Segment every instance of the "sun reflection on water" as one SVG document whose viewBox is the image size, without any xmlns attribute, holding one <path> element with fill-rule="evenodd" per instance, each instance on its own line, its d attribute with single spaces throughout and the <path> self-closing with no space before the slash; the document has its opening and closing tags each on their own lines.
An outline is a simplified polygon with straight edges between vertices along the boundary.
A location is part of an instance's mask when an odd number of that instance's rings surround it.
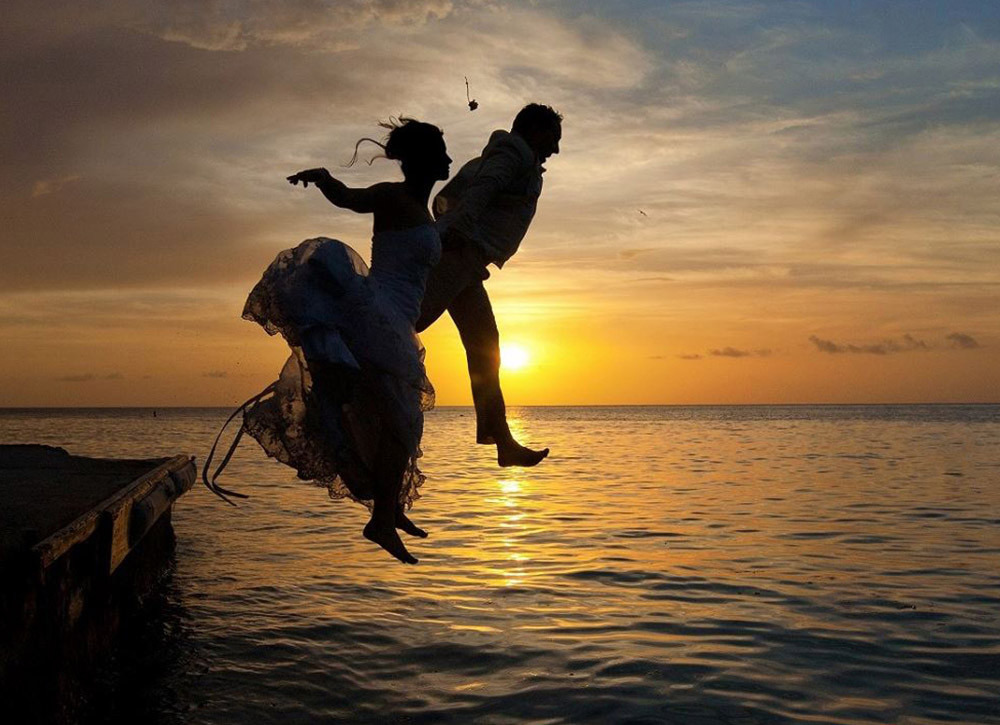
<svg viewBox="0 0 1000 725">
<path fill-rule="evenodd" d="M 504 494 L 511 494 L 520 493 L 522 482 L 515 479 L 500 479 L 498 482 L 499 487 Z"/>
<path fill-rule="evenodd" d="M 499 535 L 497 540 L 504 552 L 497 559 L 495 572 L 501 578 L 503 587 L 516 587 L 524 582 L 523 562 L 529 559 L 528 554 L 522 550 L 525 512 L 521 510 L 521 497 L 525 484 L 523 478 L 509 474 L 495 481 L 500 493 L 494 500 L 501 508 L 498 520 Z"/>
</svg>

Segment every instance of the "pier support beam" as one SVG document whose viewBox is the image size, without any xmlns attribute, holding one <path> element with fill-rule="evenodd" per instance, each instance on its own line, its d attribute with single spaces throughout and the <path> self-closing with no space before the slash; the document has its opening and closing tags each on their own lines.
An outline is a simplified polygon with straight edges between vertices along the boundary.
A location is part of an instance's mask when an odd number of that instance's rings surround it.
<svg viewBox="0 0 1000 725">
<path fill-rule="evenodd" d="M 172 502 L 189 489 L 197 477 L 193 460 L 186 456 L 147 460 L 118 460 L 75 457 L 60 449 L 46 446 L 0 446 L 0 699 L 21 711 L 15 722 L 58 721 L 73 704 L 78 684 L 109 651 L 121 622 L 149 592 L 172 560 L 175 539 L 171 523 Z"/>
</svg>

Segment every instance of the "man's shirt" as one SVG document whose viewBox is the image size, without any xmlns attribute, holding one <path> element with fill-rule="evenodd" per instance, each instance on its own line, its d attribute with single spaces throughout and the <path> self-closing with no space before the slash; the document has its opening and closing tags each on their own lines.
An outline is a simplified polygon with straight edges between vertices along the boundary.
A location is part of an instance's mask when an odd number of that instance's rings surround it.
<svg viewBox="0 0 1000 725">
<path fill-rule="evenodd" d="M 516 252 L 534 216 L 542 186 L 542 174 L 544 170 L 528 143 L 517 133 L 498 130 L 493 132 L 481 155 L 466 163 L 434 199 L 433 210 L 442 234 L 453 231 L 470 240 L 484 252 L 487 259 L 500 267 Z"/>
</svg>

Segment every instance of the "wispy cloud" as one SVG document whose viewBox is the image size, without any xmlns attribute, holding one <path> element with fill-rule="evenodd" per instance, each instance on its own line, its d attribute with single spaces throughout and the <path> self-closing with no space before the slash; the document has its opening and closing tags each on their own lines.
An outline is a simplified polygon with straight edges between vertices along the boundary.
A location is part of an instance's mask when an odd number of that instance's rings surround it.
<svg viewBox="0 0 1000 725">
<path fill-rule="evenodd" d="M 636 248 L 632 249 L 624 249 L 619 252 L 618 255 L 621 259 L 629 260 L 654 250 L 653 248 Z"/>
<path fill-rule="evenodd" d="M 854 343 L 839 343 L 813 335 L 808 338 L 820 352 L 831 354 L 841 354 L 845 353 L 860 354 L 886 355 L 899 353 L 929 351 L 939 347 L 917 338 L 910 334 L 904 334 L 900 339 L 888 339 L 873 343 L 858 344 Z M 970 349 L 979 348 L 979 343 L 970 336 L 959 333 L 952 333 L 945 338 L 951 348 Z"/>
<path fill-rule="evenodd" d="M 950 343 L 952 347 L 959 349 L 976 349 L 981 347 L 981 345 L 975 338 L 970 335 L 958 332 L 949 334 L 946 338 Z"/>
<path fill-rule="evenodd" d="M 36 181 L 32 189 L 31 197 L 34 198 L 57 192 L 65 185 L 77 180 L 81 177 L 75 174 L 55 178 Z"/>
<path fill-rule="evenodd" d="M 721 348 L 714 348 L 707 350 L 705 354 L 695 353 L 683 353 L 676 356 L 683 360 L 700 360 L 706 357 L 715 357 L 735 359 L 740 359 L 754 357 L 767 357 L 772 354 L 772 350 L 764 348 L 758 349 L 743 349 L 730 346 L 726 346 Z"/>
<path fill-rule="evenodd" d="M 709 350 L 709 355 L 717 357 L 742 358 L 754 356 L 765 357 L 771 354 L 771 349 L 761 349 L 751 350 L 739 349 L 729 346 L 722 348 Z"/>
<path fill-rule="evenodd" d="M 55 378 L 58 382 L 79 383 L 84 383 L 105 380 L 109 381 L 116 380 L 120 380 L 124 378 L 123 374 L 119 372 L 113 372 L 105 374 L 86 373 L 76 374 L 70 374 Z"/>
<path fill-rule="evenodd" d="M 153 3 L 149 14 L 135 21 L 135 25 L 165 40 L 184 43 L 198 49 L 214 51 L 243 51 L 255 46 L 270 45 L 305 47 L 327 51 L 358 47 L 357 33 L 375 24 L 394 25 L 418 24 L 448 16 L 459 7 L 477 4 L 458 0 L 370 0 L 366 2 L 339 2 L 335 0 L 294 0 L 278 3 L 262 3 L 249 0 L 234 0 L 224 3 L 206 3 L 193 0 L 169 0 Z"/>
</svg>

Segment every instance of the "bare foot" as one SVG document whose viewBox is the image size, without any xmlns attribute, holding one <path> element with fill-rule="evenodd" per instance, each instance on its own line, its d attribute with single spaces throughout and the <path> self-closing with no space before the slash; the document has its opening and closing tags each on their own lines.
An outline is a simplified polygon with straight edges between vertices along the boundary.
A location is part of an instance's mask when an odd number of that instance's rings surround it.
<svg viewBox="0 0 1000 725">
<path fill-rule="evenodd" d="M 423 538 L 427 538 L 428 535 L 426 531 L 416 526 L 401 510 L 396 512 L 396 520 L 395 527 L 412 536 Z"/>
<path fill-rule="evenodd" d="M 536 465 L 542 461 L 549 453 L 549 449 L 535 450 L 526 447 L 519 444 L 512 440 L 510 443 L 497 446 L 497 462 L 500 467 L 508 467 L 512 466 L 531 467 Z"/>
<path fill-rule="evenodd" d="M 377 544 L 403 563 L 415 564 L 419 561 L 409 553 L 393 527 L 377 526 L 371 521 L 364 528 L 363 533 L 364 537 Z"/>
</svg>

